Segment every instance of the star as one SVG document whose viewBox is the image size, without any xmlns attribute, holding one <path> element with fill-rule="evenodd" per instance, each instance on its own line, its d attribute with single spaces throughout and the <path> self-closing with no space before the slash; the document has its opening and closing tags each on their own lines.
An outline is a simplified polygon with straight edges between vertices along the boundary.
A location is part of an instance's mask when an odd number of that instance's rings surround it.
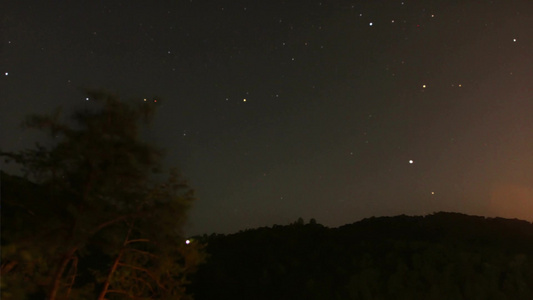
<svg viewBox="0 0 533 300">
<path fill-rule="evenodd" d="M 305 188 L 320 174 L 334 174 L 317 180 L 338 190 L 337 199 L 353 199 L 354 204 L 336 206 L 323 222 L 335 227 L 355 209 L 362 208 L 357 217 L 366 217 L 375 214 L 362 198 L 377 199 L 385 206 L 381 211 L 406 212 L 388 197 L 428 201 L 428 213 L 438 210 L 441 199 L 452 210 L 460 210 L 463 191 L 477 202 L 487 201 L 479 190 L 493 192 L 490 179 L 503 169 L 507 176 L 503 184 L 523 186 L 519 179 L 528 172 L 527 163 L 510 165 L 507 156 L 529 162 L 526 151 L 531 142 L 523 139 L 533 128 L 526 116 L 530 106 L 531 90 L 527 85 L 531 61 L 526 59 L 532 45 L 524 34 L 533 24 L 533 20 L 516 16 L 516 10 L 467 0 L 456 8 L 460 15 L 450 13 L 449 6 L 441 1 L 383 1 L 375 5 L 368 1 L 316 1 L 292 10 L 284 0 L 271 2 L 268 9 L 256 2 L 241 2 L 221 1 L 206 11 L 188 0 L 185 6 L 163 5 L 144 12 L 141 6 L 132 6 L 109 14 L 107 6 L 95 4 L 91 12 L 96 19 L 114 18 L 117 24 L 130 24 L 127 30 L 97 23 L 77 26 L 75 22 L 87 12 L 59 2 L 57 9 L 47 7 L 38 12 L 48 19 L 60 10 L 71 16 L 61 22 L 41 22 L 39 32 L 61 32 L 61 39 L 70 40 L 67 44 L 33 34 L 24 34 L 27 26 L 13 28 L 2 42 L 6 49 L 3 83 L 8 89 L 4 98 L 9 99 L 10 128 L 17 128 L 15 117 L 62 105 L 69 111 L 90 106 L 75 101 L 92 101 L 91 96 L 78 92 L 77 86 L 109 89 L 140 105 L 159 109 L 153 124 L 141 132 L 166 148 L 170 161 L 183 166 L 194 188 L 202 191 L 203 204 L 195 208 L 192 234 L 241 230 L 249 218 L 255 226 L 267 226 L 298 214 L 308 217 L 323 214 L 323 207 L 308 203 L 299 206 L 299 199 L 328 197 L 328 190 L 317 187 Z M 210 217 L 221 186 L 224 190 L 222 201 L 229 214 L 234 207 L 241 207 L 237 214 L 241 217 L 222 226 Z M 242 209 L 241 198 L 276 200 L 258 219 L 252 213 L 258 201 L 246 201 L 246 209 Z M 54 62 L 54 72 L 48 72 L 45 80 L 24 80 L 19 76 L 45 71 Z M 1 146 L 17 148 L 30 143 L 17 143 L 18 131 Z M 491 207 L 490 215 L 513 206 L 502 198 L 497 207 Z M 30 14 L 22 3 L 13 1 L 19 8 L 9 15 Z M 456 175 L 465 170 L 478 181 L 464 181 Z M 484 161 L 466 157 L 495 158 L 485 168 L 478 168 Z M 346 186 L 357 178 L 366 178 L 364 186 Z M 112 63 L 113 72 L 100 72 L 100 66 Z M 520 20 L 505 27 L 496 20 Z M 74 95 L 74 104 L 56 95 Z M 227 168 L 227 176 L 220 177 L 216 168 Z M 286 201 L 287 212 L 275 212 Z M 164 95 L 169 100 L 161 102 L 153 95 Z M 214 20 L 219 26 L 202 22 L 205 18 Z M 14 100 L 22 94 L 29 102 Z M 494 146 L 484 141 L 502 141 Z M 503 148 L 508 155 L 496 155 Z M 474 35 L 483 43 L 471 41 Z M 289 186 L 282 182 L 292 177 Z M 479 206 L 479 215 L 487 206 Z M 388 188 L 382 192 L 375 186 Z"/>
</svg>

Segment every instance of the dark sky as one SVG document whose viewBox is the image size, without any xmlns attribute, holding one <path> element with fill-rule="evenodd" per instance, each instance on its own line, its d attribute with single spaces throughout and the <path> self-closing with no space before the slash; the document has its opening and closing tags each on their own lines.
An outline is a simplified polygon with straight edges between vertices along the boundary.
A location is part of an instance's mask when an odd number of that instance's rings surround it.
<svg viewBox="0 0 533 300">
<path fill-rule="evenodd" d="M 19 130 L 19 124 L 28 113 L 49 112 L 61 105 L 66 111 L 88 105 L 80 88 L 104 88 L 120 94 L 124 98 L 159 99 L 160 111 L 148 133 L 149 139 L 167 150 L 167 164 L 178 166 L 196 190 L 198 199 L 190 215 L 189 233 L 232 232 L 252 227 L 291 223 L 299 217 L 312 218 L 325 225 L 336 226 L 373 216 L 405 214 L 426 214 L 441 210 L 488 216 L 519 218 L 533 221 L 533 0 L 397 1 L 312 1 L 252 0 L 196 1 L 20 1 L 1 2 L 0 94 L 0 149 L 17 150 L 32 146 L 38 133 Z"/>
</svg>

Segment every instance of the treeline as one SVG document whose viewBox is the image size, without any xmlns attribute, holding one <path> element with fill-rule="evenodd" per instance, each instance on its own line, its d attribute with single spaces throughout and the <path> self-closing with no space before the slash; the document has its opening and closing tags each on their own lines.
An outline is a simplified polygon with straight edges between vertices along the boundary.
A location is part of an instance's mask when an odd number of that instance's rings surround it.
<svg viewBox="0 0 533 300">
<path fill-rule="evenodd" d="M 525 221 L 471 216 L 462 214 L 442 212 L 423 217 L 404 216 L 372 218 L 338 228 L 327 228 L 313 221 L 307 224 L 300 220 L 290 225 L 249 230 L 229 235 L 211 235 L 197 238 L 208 244 L 207 251 L 210 256 L 207 264 L 202 265 L 193 280 L 192 290 L 196 300 L 209 299 L 533 299 L 533 224 Z"/>
</svg>

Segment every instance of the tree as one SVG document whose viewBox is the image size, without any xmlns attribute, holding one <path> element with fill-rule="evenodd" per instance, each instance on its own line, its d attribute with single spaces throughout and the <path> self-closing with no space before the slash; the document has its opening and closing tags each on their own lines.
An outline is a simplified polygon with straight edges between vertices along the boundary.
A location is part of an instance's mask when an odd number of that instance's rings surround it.
<svg viewBox="0 0 533 300">
<path fill-rule="evenodd" d="M 2 232 L 2 295 L 8 297 L 23 280 L 36 282 L 33 292 L 45 293 L 50 300 L 88 293 L 97 293 L 93 297 L 113 299 L 111 293 L 119 293 L 134 297 L 146 297 L 170 295 L 177 299 L 185 296 L 186 277 L 203 258 L 199 245 L 186 245 L 181 229 L 188 209 L 194 200 L 194 192 L 175 170 L 166 175 L 161 166 L 162 152 L 139 138 L 141 121 L 150 122 L 155 110 L 155 103 L 127 104 L 114 95 L 98 91 L 87 91 L 88 97 L 100 107 L 77 111 L 72 116 L 74 124 L 62 122 L 58 112 L 52 115 L 30 117 L 24 125 L 47 131 L 53 141 L 50 147 L 38 145 L 33 149 L 15 153 L 2 152 L 1 155 L 21 165 L 26 177 L 18 180 L 32 186 L 32 191 L 24 199 L 8 196 L 10 208 L 17 208 L 27 213 L 18 218 L 7 219 L 26 228 L 20 232 L 10 231 Z M 93 260 L 99 256 L 97 267 L 87 267 L 83 261 Z M 13 195 L 23 191 L 23 184 L 13 187 Z M 136 273 L 144 273 L 135 280 L 124 280 Z M 82 273 L 84 280 L 76 282 L 76 277 Z M 79 265 L 85 265 L 84 270 L 78 270 Z M 3 218 L 3 227 L 14 225 L 5 223 Z"/>
</svg>

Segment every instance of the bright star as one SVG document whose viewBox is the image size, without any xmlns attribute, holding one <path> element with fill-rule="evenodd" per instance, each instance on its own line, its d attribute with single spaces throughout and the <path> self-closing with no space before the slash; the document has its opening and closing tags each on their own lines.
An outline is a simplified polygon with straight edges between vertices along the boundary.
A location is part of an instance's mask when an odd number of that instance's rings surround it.
<svg viewBox="0 0 533 300">
<path fill-rule="evenodd" d="M 413 164 L 415 162 L 413 160 L 409 160 L 409 164 Z"/>
</svg>

